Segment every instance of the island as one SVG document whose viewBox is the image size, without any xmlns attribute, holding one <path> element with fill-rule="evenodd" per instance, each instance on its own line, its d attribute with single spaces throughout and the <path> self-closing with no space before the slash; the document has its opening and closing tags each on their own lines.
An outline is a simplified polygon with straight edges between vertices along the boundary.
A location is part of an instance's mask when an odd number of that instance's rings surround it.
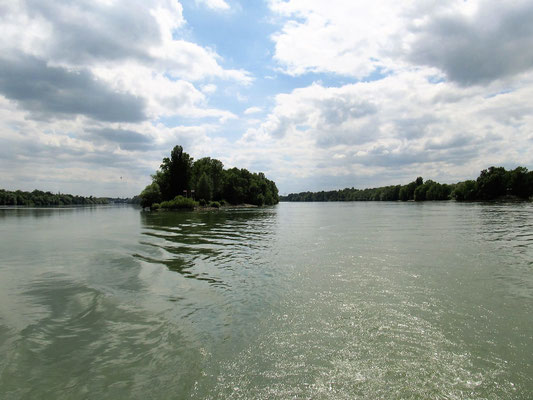
<svg viewBox="0 0 533 400">
<path fill-rule="evenodd" d="M 219 208 L 224 205 L 242 205 L 247 204 L 255 206 L 274 205 L 279 202 L 278 190 L 274 182 L 266 178 L 263 173 L 253 173 L 245 169 L 233 168 L 225 169 L 221 161 L 207 157 L 201 158 L 195 161 L 188 153 L 184 152 L 182 146 L 178 145 L 172 149 L 170 156 L 163 159 L 159 169 L 152 176 L 152 182 L 139 195 L 141 207 L 153 210 L 193 209 L 199 207 Z"/>
</svg>

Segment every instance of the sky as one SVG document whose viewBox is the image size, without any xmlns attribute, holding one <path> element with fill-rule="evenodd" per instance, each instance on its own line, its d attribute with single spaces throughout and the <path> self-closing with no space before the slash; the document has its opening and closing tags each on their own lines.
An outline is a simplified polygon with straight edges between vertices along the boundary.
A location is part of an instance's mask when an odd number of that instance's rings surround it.
<svg viewBox="0 0 533 400">
<path fill-rule="evenodd" d="M 149 182 L 163 159 L 178 144 L 195 159 L 209 156 L 221 160 L 226 168 L 237 167 L 263 173 L 276 182 L 281 193 L 369 187 L 408 183 L 418 176 L 447 183 L 476 178 L 481 170 L 492 165 L 533 168 L 533 8 L 532 0 L 367 1 L 345 0 L 0 0 L 0 189 L 42 190 L 83 195 L 122 197 L 137 195 Z"/>
</svg>

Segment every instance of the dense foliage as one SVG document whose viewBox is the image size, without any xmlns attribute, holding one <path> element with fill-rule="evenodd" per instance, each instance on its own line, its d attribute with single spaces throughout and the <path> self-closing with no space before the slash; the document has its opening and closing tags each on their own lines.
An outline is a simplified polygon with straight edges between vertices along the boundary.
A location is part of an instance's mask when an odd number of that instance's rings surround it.
<svg viewBox="0 0 533 400">
<path fill-rule="evenodd" d="M 109 198 L 104 198 L 76 196 L 68 194 L 54 194 L 50 192 L 45 192 L 37 190 L 31 192 L 19 191 L 8 191 L 0 189 L 0 205 L 37 206 L 50 206 L 73 205 L 82 205 L 109 204 Z"/>
<path fill-rule="evenodd" d="M 482 171 L 476 181 L 468 180 L 457 184 L 454 193 L 454 197 L 458 200 L 492 200 L 504 196 L 513 196 L 524 199 L 527 199 L 533 196 L 533 171 L 529 171 L 524 167 L 518 167 L 513 170 L 508 171 L 501 167 L 491 167 Z"/>
<path fill-rule="evenodd" d="M 221 161 L 207 157 L 194 161 L 192 157 L 183 151 L 182 146 L 175 146 L 170 157 L 164 158 L 159 170 L 152 177 L 152 183 L 145 188 L 140 195 L 140 203 L 142 207 L 150 207 L 157 202 L 162 209 L 165 202 L 176 201 L 176 196 L 190 196 L 204 204 L 212 204 L 219 205 L 218 202 L 225 201 L 231 204 L 241 204 L 246 203 L 260 206 L 277 204 L 279 200 L 278 190 L 274 182 L 267 179 L 263 173 L 252 173 L 245 169 L 232 168 L 225 170 Z"/>
<path fill-rule="evenodd" d="M 406 185 L 399 185 L 365 189 L 346 188 L 346 189 L 330 191 L 293 193 L 286 196 L 281 196 L 279 200 L 286 201 L 394 201 L 400 200 L 405 201 L 412 200 L 416 201 L 435 200 L 444 200 L 455 199 L 459 201 L 470 200 L 491 200 L 505 196 L 513 196 L 524 199 L 530 198 L 533 194 L 533 171 L 528 172 L 527 168 L 519 167 L 513 170 L 507 171 L 502 167 L 490 167 L 489 169 L 483 170 L 477 180 L 470 180 L 453 184 L 441 184 L 428 179 L 425 183 L 421 177 Z"/>
<path fill-rule="evenodd" d="M 182 196 L 177 196 L 173 199 L 168 201 L 164 201 L 161 203 L 155 203 L 151 205 L 151 209 L 165 209 L 169 210 L 186 209 L 192 210 L 199 204 L 191 198 L 187 198 Z"/>
</svg>

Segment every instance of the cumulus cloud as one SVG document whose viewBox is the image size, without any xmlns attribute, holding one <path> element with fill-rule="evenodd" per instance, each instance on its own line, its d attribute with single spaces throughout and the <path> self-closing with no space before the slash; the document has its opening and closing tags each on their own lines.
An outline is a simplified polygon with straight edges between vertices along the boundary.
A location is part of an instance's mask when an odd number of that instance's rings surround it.
<svg viewBox="0 0 533 400">
<path fill-rule="evenodd" d="M 486 163 L 512 165 L 516 163 L 530 164 L 533 159 L 522 149 L 527 148 L 531 119 L 528 108 L 533 106 L 533 90 L 529 84 L 520 89 L 493 96 L 486 96 L 494 88 L 461 88 L 445 81 L 435 85 L 429 78 L 432 72 L 428 70 L 423 73 L 419 71 L 407 71 L 372 82 L 363 82 L 335 87 L 326 87 L 317 83 L 276 97 L 276 105 L 263 123 L 248 130 L 241 143 L 244 149 L 269 149 L 278 156 L 273 173 L 279 180 L 282 187 L 292 185 L 286 177 L 309 185 L 301 189 L 318 190 L 337 187 L 349 177 L 353 185 L 363 184 L 372 176 L 374 185 L 406 182 L 421 174 L 428 178 L 455 181 L 457 177 L 474 176 L 482 169 L 487 167 Z M 502 115 L 512 113 L 515 124 L 511 124 L 493 112 L 496 108 Z M 533 75 L 529 75 L 528 82 L 532 83 Z"/>
<path fill-rule="evenodd" d="M 139 0 L 129 1 L 118 0 L 111 2 L 102 2 L 82 0 L 73 2 L 26 0 L 14 0 L 9 2 L 3 25 L 9 32 L 3 46 L 11 46 L 17 43 L 24 43 L 24 52 L 39 57 L 45 57 L 56 63 L 78 64 L 83 63 L 87 64 L 99 61 L 115 61 L 127 58 L 135 58 L 148 59 L 147 49 L 161 44 L 164 31 L 177 28 L 184 23 L 181 6 L 178 2 L 144 2 Z M 159 24 L 167 21 L 171 21 L 162 26 Z"/>
<path fill-rule="evenodd" d="M 213 51 L 181 38 L 176 35 L 185 24 L 180 3 L 172 0 L 133 1 L 121 0 L 110 2 L 99 2 L 83 0 L 67 3 L 59 1 L 45 2 L 33 0 L 15 0 L 4 6 L 3 29 L 6 32 L 0 43 L 0 49 L 9 51 L 16 46 L 22 52 L 43 59 L 50 63 L 70 66 L 89 65 L 106 65 L 136 62 L 144 66 L 170 73 L 173 77 L 196 80 L 212 77 L 237 80 L 246 83 L 250 81 L 250 75 L 244 70 L 226 70 L 220 64 L 221 57 Z"/>
<path fill-rule="evenodd" d="M 419 26 L 412 27 L 414 37 L 408 57 L 411 62 L 435 67 L 444 72 L 449 79 L 462 85 L 483 84 L 497 79 L 509 77 L 533 69 L 533 4 L 529 1 L 504 2 L 496 1 L 481 1 L 474 13 L 442 10 Z"/>
<path fill-rule="evenodd" d="M 85 115 L 97 120 L 113 122 L 122 121 L 137 122 L 145 119 L 145 103 L 143 99 L 127 93 L 114 91 L 98 79 L 87 69 L 69 70 L 65 68 L 48 66 L 45 62 L 34 57 L 21 55 L 17 57 L 0 57 L 0 93 L 10 99 L 15 101 L 23 108 L 31 112 L 32 116 L 39 118 L 58 118 L 73 117 L 77 115 Z"/>
<path fill-rule="evenodd" d="M 318 73 L 333 73 L 362 79 L 378 71 L 385 74 L 415 66 L 429 66 L 438 69 L 450 80 L 463 85 L 485 83 L 531 70 L 533 65 L 533 26 L 530 22 L 533 17 L 533 5 L 527 0 L 504 2 L 493 0 L 483 0 L 436 2 L 425 2 L 382 0 L 373 1 L 372 5 L 360 1 L 335 0 L 328 2 L 317 0 L 271 0 L 270 7 L 283 20 L 283 27 L 272 36 L 275 46 L 275 58 L 286 73 L 293 75 L 300 75 L 311 72 Z"/>
<path fill-rule="evenodd" d="M 121 129 L 102 128 L 100 129 L 93 129 L 89 131 L 93 140 L 97 142 L 101 140 L 115 143 L 123 150 L 135 151 L 140 150 L 149 150 L 153 143 L 153 141 L 147 136 L 134 131 Z"/>
<path fill-rule="evenodd" d="M 174 110 L 180 115 L 190 113 L 193 118 L 208 116 L 228 118 L 231 114 L 217 110 L 206 110 L 204 95 L 193 86 L 195 81 L 217 78 L 247 84 L 252 80 L 247 71 L 226 69 L 220 65 L 221 57 L 212 50 L 182 39 L 176 36 L 185 23 L 180 3 L 172 0 L 95 2 L 84 0 L 68 3 L 58 1 L 46 2 L 30 0 L 16 0 L 3 5 L 2 29 L 5 33 L 0 42 L 3 59 L 1 75 L 3 94 L 34 113 L 51 113 L 55 117 L 79 114 L 102 121 L 132 121 L 168 115 Z M 32 94 L 38 95 L 35 99 L 21 98 Z"/>
<path fill-rule="evenodd" d="M 384 68 L 390 65 L 385 53 L 392 43 L 391 39 L 401 28 L 400 14 L 407 5 L 389 0 L 374 1 L 370 7 L 366 2 L 333 0 L 329 2 L 318 0 L 271 0 L 270 5 L 271 9 L 285 20 L 281 30 L 273 35 L 275 46 L 275 57 L 288 74 L 299 75 L 310 72 L 322 73 L 328 72 L 361 78 L 370 74 L 377 68 Z"/>
</svg>

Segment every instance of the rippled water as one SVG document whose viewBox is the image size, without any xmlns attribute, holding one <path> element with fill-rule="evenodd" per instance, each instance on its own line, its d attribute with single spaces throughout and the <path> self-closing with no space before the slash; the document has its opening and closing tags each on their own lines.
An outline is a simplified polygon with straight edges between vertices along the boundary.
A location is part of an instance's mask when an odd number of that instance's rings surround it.
<svg viewBox="0 0 533 400">
<path fill-rule="evenodd" d="M 145 213 L 131 207 L 108 207 L 61 209 L 2 209 L 0 217 L 0 399 L 81 399 L 285 398 L 342 399 L 365 398 L 529 399 L 533 397 L 533 208 L 531 204 L 467 204 L 429 203 L 285 203 L 269 208 L 197 213 Z"/>
</svg>

